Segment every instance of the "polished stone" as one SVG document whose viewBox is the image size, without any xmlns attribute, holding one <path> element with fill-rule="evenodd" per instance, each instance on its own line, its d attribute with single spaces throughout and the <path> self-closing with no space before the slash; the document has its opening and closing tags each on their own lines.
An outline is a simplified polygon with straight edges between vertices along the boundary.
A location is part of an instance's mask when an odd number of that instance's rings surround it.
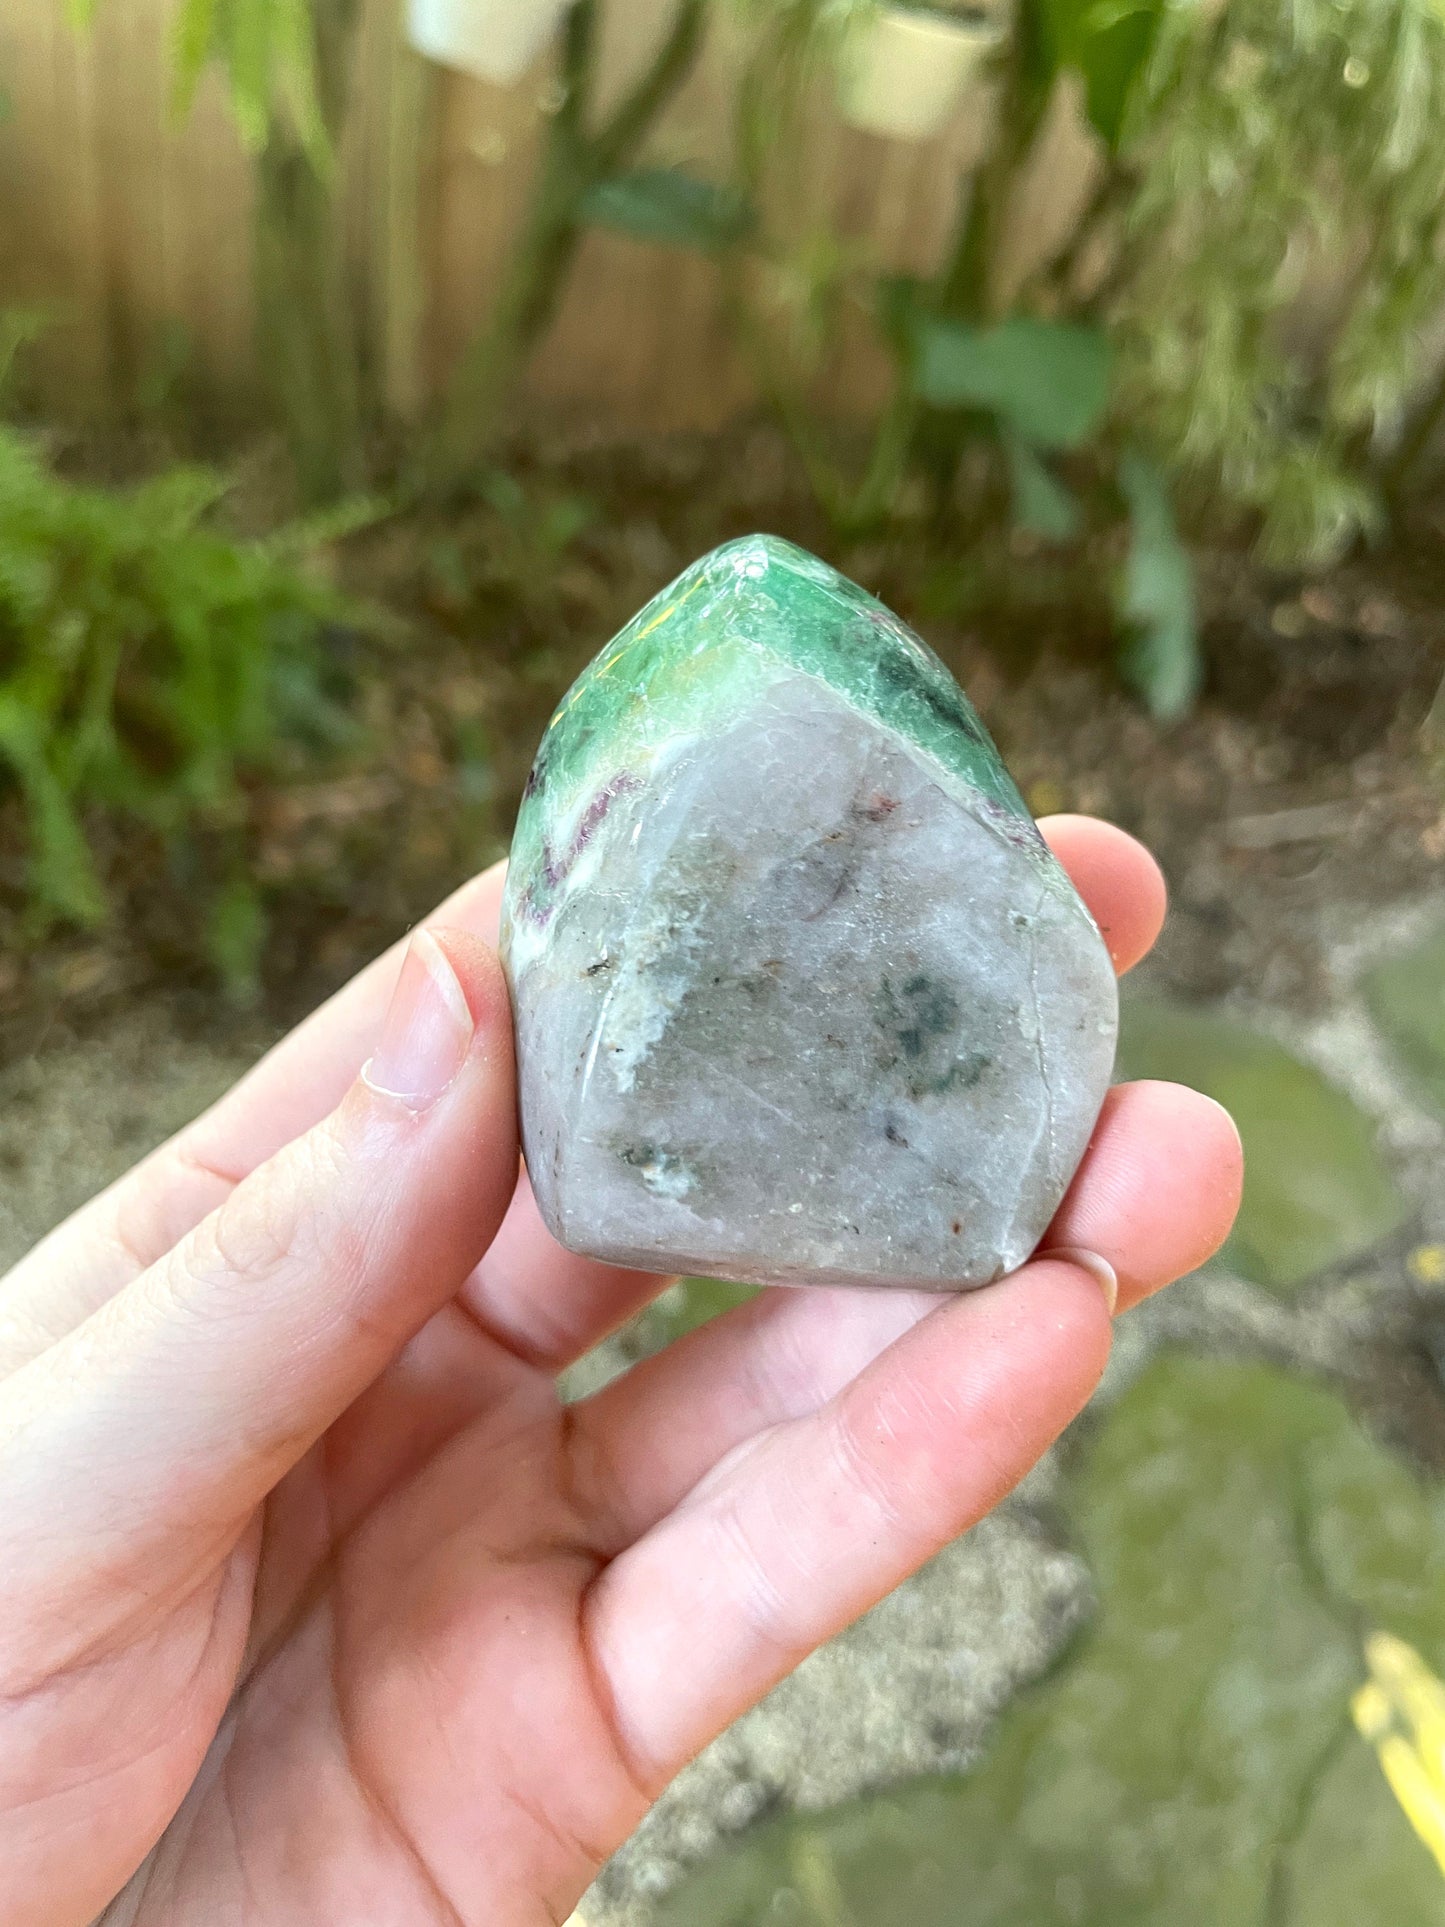
<svg viewBox="0 0 1445 1927">
<path fill-rule="evenodd" d="M 752 537 L 713 551 L 652 602 L 589 666 L 564 700 L 544 737 L 518 818 L 504 908 L 502 946 L 515 1006 L 526 1161 L 545 1220 L 565 1246 L 618 1263 L 750 1280 L 954 1288 L 983 1283 L 1016 1266 L 1036 1245 L 1081 1158 L 1111 1074 L 1116 1026 L 1114 974 L 1097 928 L 1041 839 L 983 727 L 943 664 L 880 604 L 818 560 L 774 538 Z"/>
</svg>

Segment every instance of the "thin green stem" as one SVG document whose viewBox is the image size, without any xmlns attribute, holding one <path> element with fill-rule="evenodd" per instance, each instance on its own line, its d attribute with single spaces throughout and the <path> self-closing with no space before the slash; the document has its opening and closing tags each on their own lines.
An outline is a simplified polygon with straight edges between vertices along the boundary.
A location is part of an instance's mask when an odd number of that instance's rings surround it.
<svg viewBox="0 0 1445 1927">
<path fill-rule="evenodd" d="M 556 123 L 580 138 L 585 127 L 589 107 L 595 57 L 597 26 L 597 0 L 573 0 L 564 21 L 561 67 L 562 95 Z"/>
<path fill-rule="evenodd" d="M 591 189 L 627 166 L 658 117 L 691 71 L 700 49 L 708 0 L 682 0 L 668 33 L 645 73 L 600 130 L 590 135 L 587 125 L 595 68 L 597 0 L 575 0 L 565 20 L 561 68 L 562 98 L 551 124 L 530 209 L 507 266 L 491 318 L 466 349 L 448 391 L 441 419 L 427 446 L 415 487 L 424 492 L 450 492 L 479 467 L 495 440 L 506 403 L 533 352 L 554 317 L 583 233 L 585 201 Z"/>
<path fill-rule="evenodd" d="M 843 526 L 847 533 L 862 533 L 886 519 L 906 473 L 923 408 L 906 363 L 898 365 L 893 392 L 879 422 L 867 468 L 844 517 Z"/>
<path fill-rule="evenodd" d="M 801 461 L 813 494 L 831 523 L 839 527 L 848 519 L 846 482 L 828 455 L 815 418 L 804 400 L 775 375 L 764 331 L 754 316 L 735 275 L 725 284 L 724 299 L 732 334 L 741 344 L 754 380 Z"/>
<path fill-rule="evenodd" d="M 960 319 L 980 319 L 987 304 L 989 265 L 992 254 L 992 226 L 990 198 L 982 167 L 961 177 L 954 239 L 941 269 L 929 286 L 939 310 Z"/>
<path fill-rule="evenodd" d="M 339 181 L 333 158 L 339 148 L 349 105 L 348 79 L 358 0 L 319 0 L 313 11 L 314 52 L 321 109 L 330 153 L 323 162 L 280 115 L 274 120 L 259 162 L 256 219 L 257 323 L 263 366 L 285 428 L 303 494 L 311 501 L 328 500 L 364 484 L 362 355 L 352 292 L 347 282 L 339 203 Z"/>
<path fill-rule="evenodd" d="M 1061 297 L 1067 297 L 1071 285 L 1089 251 L 1100 243 L 1138 189 L 1134 175 L 1110 155 L 1093 195 L 1079 218 L 1066 245 L 1046 269 L 1046 285 Z M 1139 242 L 1122 236 L 1107 270 L 1081 307 L 1075 302 L 1075 311 L 1098 316 L 1132 277 L 1141 255 Z"/>
<path fill-rule="evenodd" d="M 1020 5 L 1001 67 L 995 136 L 989 152 L 976 170 L 961 176 L 954 239 L 930 288 L 938 311 L 959 320 L 979 321 L 988 317 L 1000 229 L 1020 166 L 1030 151 L 1048 105 L 1049 93 L 1034 81 L 1027 39 L 1029 7 Z"/>
<path fill-rule="evenodd" d="M 1029 81 L 1026 52 L 1016 31 L 1003 70 L 997 132 L 993 148 L 980 167 L 959 177 L 954 235 L 936 274 L 922 291 L 923 306 L 938 314 L 977 323 L 989 317 L 999 230 L 1020 165 L 1033 144 L 1047 101 Z M 855 531 L 873 526 L 885 517 L 912 460 L 927 411 L 917 391 L 907 357 L 899 360 L 892 398 L 879 423 L 869 463 L 847 515 L 847 525 Z"/>
<path fill-rule="evenodd" d="M 636 149 L 692 69 L 701 49 L 708 0 L 681 0 L 671 27 L 651 65 L 593 141 L 593 161 L 600 175 L 609 175 L 628 164 Z"/>
</svg>

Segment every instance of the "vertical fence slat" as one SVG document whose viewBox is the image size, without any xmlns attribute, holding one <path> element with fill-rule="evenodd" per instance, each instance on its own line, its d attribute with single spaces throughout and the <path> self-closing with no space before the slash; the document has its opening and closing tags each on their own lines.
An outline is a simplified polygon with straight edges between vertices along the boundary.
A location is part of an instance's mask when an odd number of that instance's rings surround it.
<svg viewBox="0 0 1445 1927">
<path fill-rule="evenodd" d="M 424 226 L 434 77 L 427 65 L 404 45 L 394 19 L 387 21 L 386 50 L 389 82 L 383 135 L 385 156 L 384 237 L 377 253 L 378 304 L 382 315 L 381 371 L 387 412 L 399 420 L 415 419 L 425 405 L 423 334 L 426 307 Z"/>
<path fill-rule="evenodd" d="M 197 372 L 207 389 L 224 394 L 248 391 L 253 383 L 254 317 L 252 276 L 254 176 L 228 111 L 220 78 L 209 74 L 203 81 L 183 129 L 169 147 L 180 185 L 172 192 L 175 242 L 181 263 L 177 297 L 181 318 L 194 342 Z"/>
<path fill-rule="evenodd" d="M 0 85 L 11 103 L 11 117 L 0 130 L 0 269 L 7 300 L 43 308 L 52 322 L 34 357 L 41 376 L 83 410 L 96 405 L 105 393 L 111 371 L 94 138 L 94 114 L 89 61 L 57 8 L 10 4 L 0 10 Z"/>
<path fill-rule="evenodd" d="M 58 407 L 84 396 L 133 394 L 171 324 L 179 324 L 206 387 L 244 395 L 254 380 L 251 272 L 252 176 L 214 78 L 206 80 L 184 127 L 169 114 L 164 41 L 174 0 L 103 0 L 91 43 L 79 44 L 64 21 L 64 0 L 0 0 L 0 84 L 16 101 L 13 122 L 0 128 L 0 301 L 48 296 L 72 317 L 48 358 Z M 546 59 L 518 86 L 505 90 L 424 64 L 402 44 L 399 0 L 365 0 L 360 33 L 354 123 L 348 135 L 348 236 L 367 333 L 389 412 L 406 419 L 434 395 L 487 311 L 526 203 L 554 71 Z M 717 268 L 702 258 L 645 247 L 616 234 L 588 235 L 556 323 L 534 362 L 529 393 L 546 406 L 608 417 L 621 426 L 664 428 L 721 421 L 749 399 L 749 384 L 727 337 Z M 977 96 L 942 139 L 910 148 L 844 129 L 824 97 L 812 121 L 801 220 L 834 218 L 884 266 L 919 269 L 935 258 L 952 224 L 959 174 L 982 147 L 988 105 Z M 715 169 L 727 162 L 738 41 L 736 28 L 723 20 L 658 131 L 648 158 Z M 673 0 L 615 0 L 605 13 L 598 88 L 603 112 L 638 73 L 667 25 Z M 867 402 L 886 374 L 861 321 L 832 391 Z"/>
</svg>

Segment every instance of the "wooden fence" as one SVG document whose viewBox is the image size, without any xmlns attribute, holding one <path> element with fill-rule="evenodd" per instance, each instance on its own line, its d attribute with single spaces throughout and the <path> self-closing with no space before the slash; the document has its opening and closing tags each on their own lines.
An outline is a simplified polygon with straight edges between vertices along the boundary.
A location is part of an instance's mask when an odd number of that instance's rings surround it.
<svg viewBox="0 0 1445 1927">
<path fill-rule="evenodd" d="M 211 395 L 244 405 L 252 382 L 251 167 L 212 77 L 181 124 L 171 109 L 165 45 L 171 0 L 101 0 L 95 27 L 79 35 L 68 22 L 63 0 L 0 0 L 0 90 L 10 107 L 0 126 L 0 304 L 39 304 L 54 317 L 38 365 L 51 404 L 76 412 L 139 393 L 180 360 Z M 346 149 L 348 239 L 356 289 L 390 406 L 405 417 L 426 402 L 485 311 L 529 187 L 551 76 L 545 65 L 507 91 L 421 62 L 402 43 L 397 0 L 365 0 Z M 727 346 L 714 271 L 707 262 L 598 232 L 587 238 L 560 315 L 532 370 L 538 398 L 627 427 L 657 429 L 715 423 L 747 400 L 747 382 Z M 809 188 L 847 230 L 892 266 L 925 266 L 943 241 L 959 171 L 980 149 L 986 104 L 975 94 L 939 139 L 911 146 L 852 132 L 830 117 L 816 129 Z M 708 167 L 725 158 L 737 47 L 723 20 L 652 144 L 659 159 Z M 598 88 L 615 96 L 665 29 L 672 0 L 612 0 L 603 27 Z M 1052 166 L 1017 225 L 1032 248 L 1067 229 L 1084 170 Z M 848 377 L 865 387 L 875 374 L 862 351 Z"/>
</svg>

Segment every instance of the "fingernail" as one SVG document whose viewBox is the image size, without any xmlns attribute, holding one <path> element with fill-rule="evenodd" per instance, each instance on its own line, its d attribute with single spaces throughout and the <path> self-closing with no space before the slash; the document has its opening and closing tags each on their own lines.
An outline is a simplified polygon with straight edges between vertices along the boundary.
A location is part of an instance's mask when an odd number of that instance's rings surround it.
<svg viewBox="0 0 1445 1927">
<path fill-rule="evenodd" d="M 1090 1273 L 1096 1280 L 1102 1289 L 1110 1315 L 1115 1315 L 1119 1289 L 1117 1275 L 1113 1266 L 1099 1254 L 1084 1248 L 1064 1247 L 1050 1249 L 1037 1254 L 1039 1258 L 1056 1260 L 1073 1264 Z"/>
<path fill-rule="evenodd" d="M 457 1076 L 467 1056 L 474 1030 L 473 1018 L 456 975 L 436 937 L 421 929 L 412 936 L 385 1019 L 377 1049 L 361 1074 L 374 1091 L 400 1100 L 414 1112 L 424 1111 L 437 1101 Z"/>
</svg>

